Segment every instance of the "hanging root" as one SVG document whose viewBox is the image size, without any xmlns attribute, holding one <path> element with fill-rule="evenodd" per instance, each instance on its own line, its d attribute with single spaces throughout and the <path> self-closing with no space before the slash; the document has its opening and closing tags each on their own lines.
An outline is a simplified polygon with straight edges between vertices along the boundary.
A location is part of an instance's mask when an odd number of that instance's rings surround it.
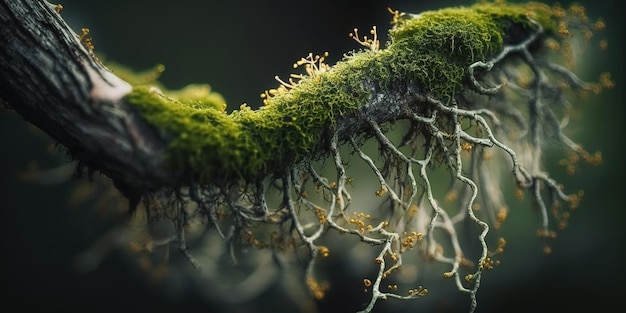
<svg viewBox="0 0 626 313">
<path fill-rule="evenodd" d="M 286 81 L 277 78 L 280 86 L 262 93 L 264 108 L 256 111 L 245 106 L 229 115 L 207 109 L 192 117 L 206 117 L 195 131 L 180 132 L 171 120 L 152 119 L 162 102 L 137 107 L 149 121 L 171 133 L 175 147 L 198 154 L 184 163 L 185 169 L 199 174 L 174 191 L 157 191 L 144 196 L 146 219 L 155 223 L 169 221 L 163 239 L 137 245 L 156 251 L 156 247 L 176 246 L 194 268 L 202 269 L 200 276 L 211 282 L 212 295 L 225 295 L 229 293 L 257 294 L 270 283 L 246 280 L 227 284 L 219 266 L 222 253 L 248 268 L 266 269 L 273 264 L 282 270 L 305 260 L 303 280 L 314 298 L 322 299 L 329 286 L 319 279 L 315 263 L 341 253 L 333 251 L 341 245 L 323 240 L 329 231 L 354 238 L 376 272 L 362 281 L 369 298 L 362 312 L 371 312 L 379 299 L 417 299 L 427 294 L 429 290 L 414 282 L 409 283 L 396 271 L 409 263 L 436 262 L 445 267 L 443 277 L 453 279 L 458 290 L 470 296 L 470 312 L 477 308 L 476 296 L 485 272 L 498 264 L 497 255 L 503 252 L 506 241 L 501 238 L 493 240 L 490 230 L 500 228 L 507 216 L 506 194 L 529 195 L 543 220 L 537 234 L 546 241 L 556 236 L 552 225 L 556 219 L 557 228 L 565 227 L 570 210 L 578 206 L 583 193 L 569 195 L 543 168 L 545 148 L 558 145 L 572 153 L 563 163 L 572 173 L 580 159 L 596 165 L 601 161 L 600 154 L 591 155 L 567 136 L 564 130 L 572 112 L 570 100 L 581 93 L 613 86 L 609 76 L 603 75 L 600 84 L 585 83 L 564 66 L 552 62 L 558 53 L 571 51 L 574 31 L 589 31 L 580 12 L 565 15 L 560 7 L 483 4 L 470 8 L 411 15 L 392 11 L 396 27 L 390 32 L 393 42 L 385 49 L 380 48 L 375 27 L 372 31 L 373 39 L 352 37 L 367 50 L 349 55 L 333 68 L 323 63 L 327 54 L 300 59 L 294 67 L 305 66 L 305 74 L 294 74 Z M 196 134 L 205 146 L 186 148 Z M 210 143 L 209 138 L 225 128 L 229 133 Z M 512 26 L 502 30 L 496 28 L 507 18 Z M 215 240 L 227 243 L 223 251 L 215 244 Z M 205 131 L 208 121 L 218 125 Z M 256 277 L 258 270 L 250 269 L 247 274 Z M 448 173 L 448 188 L 441 187 Z M 196 164 L 210 164 L 197 170 Z M 180 103 L 176 110 L 188 109 Z M 263 279 L 279 279 L 277 274 Z"/>
</svg>

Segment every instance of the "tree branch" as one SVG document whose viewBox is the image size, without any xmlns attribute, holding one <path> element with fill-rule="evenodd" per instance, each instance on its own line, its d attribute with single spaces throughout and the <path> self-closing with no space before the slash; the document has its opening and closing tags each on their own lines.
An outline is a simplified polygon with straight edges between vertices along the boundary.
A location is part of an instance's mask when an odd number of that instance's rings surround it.
<svg viewBox="0 0 626 313">
<path fill-rule="evenodd" d="M 179 178 L 171 169 L 163 156 L 166 144 L 124 100 L 124 96 L 131 91 L 131 86 L 111 73 L 80 40 L 78 35 L 72 31 L 55 10 L 54 6 L 43 1 L 7 0 L 0 2 L 0 90 L 0 97 L 26 120 L 40 128 L 60 144 L 66 147 L 73 157 L 79 160 L 79 164 L 92 170 L 98 170 L 113 179 L 120 189 L 130 195 L 136 190 L 154 190 L 171 184 Z"/>
<path fill-rule="evenodd" d="M 303 57 L 294 67 L 303 66 L 306 74 L 294 74 L 287 80 L 278 79 L 279 86 L 262 94 L 264 106 L 256 111 L 244 105 L 230 113 L 210 100 L 171 98 L 153 86 L 131 86 L 113 74 L 94 56 L 91 46 L 64 23 L 55 8 L 43 1 L 1 1 L 0 6 L 0 98 L 26 119 L 60 142 L 81 165 L 108 175 L 131 202 L 132 209 L 145 194 L 146 215 L 172 220 L 172 235 L 146 243 L 147 252 L 155 245 L 174 245 L 196 269 L 201 267 L 202 261 L 193 256 L 189 243 L 210 227 L 230 246 L 233 257 L 236 243 L 282 251 L 304 245 L 310 258 L 305 271 L 306 283 L 314 297 L 323 298 L 326 287 L 315 279 L 315 259 L 331 255 L 328 248 L 318 243 L 327 230 L 347 234 L 378 250 L 370 265 L 379 267 L 375 278 L 362 280 L 371 297 L 365 311 L 371 311 L 378 299 L 416 299 L 428 293 L 420 284 L 401 297 L 396 284 L 388 284 L 389 293 L 381 290 L 382 281 L 413 257 L 409 251 L 450 267 L 443 278 L 453 278 L 459 291 L 470 295 L 470 312 L 477 308 L 476 296 L 485 270 L 498 263 L 491 258 L 502 251 L 505 241 L 501 238 L 495 251 L 490 250 L 488 235 L 492 223 L 497 229 L 507 216 L 498 169 L 504 163 L 521 194 L 526 189 L 545 218 L 538 236 L 553 239 L 545 197 L 552 199 L 552 214 L 562 227 L 569 216 L 560 206 L 577 207 L 581 194 L 567 196 L 553 179 L 543 172 L 543 154 L 548 136 L 589 163 L 599 162 L 561 132 L 570 111 L 567 95 L 594 89 L 561 66 L 552 64 L 548 40 L 571 47 L 569 24 L 588 37 L 590 32 L 584 10 L 575 7 L 571 16 L 542 4 L 516 5 L 482 2 L 467 8 L 456 8 L 411 15 L 394 12 L 390 43 L 382 50 L 373 27 L 373 39 L 352 37 L 367 49 L 347 55 L 333 67 L 323 63 L 327 54 Z M 358 173 L 381 183 L 375 194 L 381 202 L 349 216 L 351 198 L 348 186 L 354 183 L 347 162 L 362 162 L 368 173 Z M 434 189 L 432 168 L 442 165 L 451 173 L 448 194 L 442 200 Z M 334 181 L 315 169 L 319 160 L 334 164 Z M 478 242 L 480 249 L 473 262 L 468 259 L 468 241 Z M 404 120 L 402 141 L 395 140 L 392 125 Z M 363 145 L 369 140 L 378 146 L 377 158 L 372 158 Z M 270 205 L 269 189 L 282 195 Z M 608 76 L 595 89 L 612 86 Z M 349 159 L 342 147 L 361 158 Z M 470 239 L 460 240 L 459 236 L 474 232 Z M 217 269 L 210 279 L 222 279 Z M 472 231 L 459 231 L 463 226 L 473 227 Z M 379 220 L 372 225 L 372 214 Z M 221 231 L 229 223 L 228 233 Z"/>
</svg>

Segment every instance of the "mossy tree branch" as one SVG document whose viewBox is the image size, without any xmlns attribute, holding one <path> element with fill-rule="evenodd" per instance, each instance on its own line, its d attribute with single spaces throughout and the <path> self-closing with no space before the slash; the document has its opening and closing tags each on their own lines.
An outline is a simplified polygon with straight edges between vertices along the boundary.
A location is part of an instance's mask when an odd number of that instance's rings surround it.
<svg viewBox="0 0 626 313">
<path fill-rule="evenodd" d="M 303 272 L 312 295 L 321 299 L 326 288 L 315 279 L 315 260 L 329 255 L 329 249 L 319 243 L 328 230 L 352 236 L 377 250 L 371 264 L 378 269 L 374 280 L 364 279 L 364 287 L 372 293 L 365 311 L 370 312 L 379 298 L 416 299 L 428 293 L 421 285 L 400 296 L 396 284 L 388 284 L 389 292 L 383 290 L 383 281 L 418 255 L 441 263 L 450 268 L 442 276 L 453 279 L 459 291 L 470 295 L 472 312 L 477 306 L 476 296 L 484 271 L 493 268 L 505 242 L 502 238 L 492 250 L 487 237 L 490 227 L 498 228 L 506 218 L 507 208 L 502 194 L 500 168 L 504 165 L 520 196 L 527 190 L 544 218 L 538 235 L 546 240 L 555 237 L 548 222 L 555 219 L 560 228 L 567 223 L 566 205 L 577 207 L 581 194 L 567 195 L 543 169 L 543 154 L 549 137 L 579 158 L 597 164 L 601 156 L 589 154 L 565 135 L 564 129 L 571 110 L 570 98 L 613 85 L 607 75 L 597 84 L 584 83 L 563 66 L 552 63 L 570 58 L 574 31 L 583 34 L 603 28 L 601 24 L 590 26 L 584 12 L 574 5 L 567 14 L 562 8 L 535 3 L 516 5 L 497 2 L 416 14 L 394 13 L 389 45 L 381 47 L 374 27 L 371 39 L 352 36 L 367 49 L 348 54 L 333 67 L 324 63 L 325 55 L 302 58 L 294 67 L 304 66 L 306 73 L 293 75 L 262 95 L 264 106 L 256 111 L 245 105 L 228 114 L 217 96 L 194 87 L 178 94 L 166 91 L 154 81 L 122 80 L 99 62 L 82 36 L 76 34 L 62 21 L 57 8 L 42 1 L 3 1 L 0 5 L 0 84 L 2 100 L 69 150 L 81 165 L 109 176 L 134 204 L 143 196 L 147 219 L 170 222 L 171 234 L 163 239 L 150 240 L 137 250 L 148 251 L 174 244 L 196 269 L 204 264 L 191 253 L 188 240 L 204 236 L 207 228 L 229 245 L 235 260 L 235 247 L 241 244 L 270 249 L 277 263 L 286 260 L 278 252 L 304 247 L 309 261 Z M 380 188 L 374 193 L 382 200 L 366 212 L 351 212 L 351 186 L 357 185 L 348 172 L 355 159 L 362 162 Z M 433 169 L 442 166 L 450 173 L 450 185 L 444 198 L 433 184 Z M 465 246 L 468 240 L 478 244 L 479 250 L 473 258 Z M 460 238 L 459 229 L 468 224 L 473 238 Z M 374 158 L 366 145 L 373 142 L 379 149 Z M 332 174 L 321 173 L 327 162 Z M 370 225 L 372 214 L 382 221 Z M 565 53 L 554 53 L 561 44 Z"/>
</svg>

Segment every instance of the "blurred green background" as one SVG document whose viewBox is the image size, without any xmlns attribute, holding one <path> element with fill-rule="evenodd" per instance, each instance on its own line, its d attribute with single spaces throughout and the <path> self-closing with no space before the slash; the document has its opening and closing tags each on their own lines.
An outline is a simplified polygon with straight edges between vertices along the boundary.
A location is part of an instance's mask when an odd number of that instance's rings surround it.
<svg viewBox="0 0 626 313">
<path fill-rule="evenodd" d="M 356 26 L 364 33 L 374 24 L 383 36 L 390 19 L 386 7 L 411 12 L 473 3 L 469 1 L 239 1 L 201 1 L 123 0 L 91 1 L 63 1 L 62 15 L 77 33 L 82 26 L 90 28 L 96 51 L 107 59 L 141 70 L 163 63 L 167 68 L 161 80 L 168 88 L 178 88 L 190 83 L 208 83 L 225 97 L 231 110 L 244 102 L 254 107 L 260 104 L 259 92 L 276 85 L 273 76 L 287 77 L 294 61 L 309 53 L 330 52 L 330 64 L 339 59 L 343 53 L 359 47 L 347 35 Z M 580 75 L 587 80 L 596 80 L 600 72 L 610 70 L 617 87 L 592 98 L 581 106 L 582 118 L 571 125 L 575 136 L 589 152 L 602 151 L 605 163 L 596 168 L 587 167 L 575 175 L 567 176 L 561 168 L 555 167 L 555 177 L 573 191 L 585 189 L 585 197 L 580 208 L 574 212 L 569 227 L 560 233 L 553 245 L 553 255 L 543 256 L 541 242 L 533 235 L 540 219 L 525 205 L 513 206 L 501 233 L 509 241 L 499 267 L 486 275 L 479 293 L 479 312 L 540 312 L 573 310 L 618 311 L 626 306 L 620 297 L 624 291 L 623 256 L 625 220 L 623 143 L 624 115 L 623 13 L 617 0 L 581 1 L 592 20 L 602 16 L 609 27 L 598 36 L 608 39 L 609 49 L 602 54 L 589 53 L 579 67 Z M 12 112 L 4 110 L 0 112 L 0 190 L 2 251 L 0 273 L 3 292 L 0 296 L 5 305 L 16 304 L 21 310 L 32 309 L 49 312 L 92 312 L 141 310 L 150 312 L 185 311 L 219 311 L 225 308 L 204 300 L 190 289 L 175 297 L 153 290 L 118 257 L 112 256 L 93 272 L 80 275 L 73 270 L 73 257 L 91 243 L 108 225 L 88 210 L 72 209 L 66 204 L 74 183 L 43 186 L 18 180 L 17 174 L 35 160 L 42 169 L 64 163 L 64 155 L 48 153 L 50 140 L 35 131 Z M 362 300 L 360 287 L 340 279 L 346 264 L 336 264 L 336 284 L 321 307 L 330 311 L 358 308 Z M 410 302 L 392 308 L 453 312 L 467 310 L 467 297 L 452 293 L 445 296 L 430 294 L 425 301 Z M 261 302 L 255 306 L 228 307 L 229 310 L 264 311 L 270 304 Z M 381 302 L 377 309 L 392 309 Z"/>
</svg>

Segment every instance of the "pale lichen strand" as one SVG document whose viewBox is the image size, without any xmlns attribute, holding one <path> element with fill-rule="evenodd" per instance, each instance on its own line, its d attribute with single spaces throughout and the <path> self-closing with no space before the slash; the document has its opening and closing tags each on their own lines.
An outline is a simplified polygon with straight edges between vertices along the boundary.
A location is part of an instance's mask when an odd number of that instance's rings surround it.
<svg viewBox="0 0 626 313">
<path fill-rule="evenodd" d="M 543 218 L 537 234 L 542 240 L 552 241 L 557 233 L 549 226 L 566 227 L 570 211 L 579 205 L 583 191 L 570 195 L 542 169 L 545 146 L 560 143 L 573 154 L 560 162 L 574 175 L 580 160 L 598 165 L 602 155 L 587 153 L 562 132 L 571 114 L 570 96 L 589 91 L 596 93 L 614 85 L 608 74 L 601 74 L 599 84 L 588 84 L 560 64 L 571 62 L 577 32 L 587 44 L 595 30 L 604 29 L 604 22 L 589 23 L 582 7 L 574 5 L 567 10 L 535 3 L 524 5 L 482 2 L 468 8 L 453 8 L 413 15 L 392 11 L 395 26 L 390 32 L 391 43 L 382 50 L 373 27 L 373 39 L 360 38 L 355 29 L 353 38 L 367 49 L 349 54 L 333 68 L 322 63 L 327 55 L 305 57 L 295 64 L 305 66 L 306 74 L 295 74 L 262 94 L 264 106 L 256 111 L 245 105 L 228 114 L 223 99 L 206 85 L 191 85 L 179 91 L 169 91 L 156 82 L 163 66 L 139 75 L 114 68 L 116 74 L 136 87 L 126 99 L 169 145 L 167 152 L 174 170 L 173 183 L 158 190 L 145 190 L 143 208 L 132 221 L 142 234 L 129 234 L 131 251 L 149 253 L 175 245 L 193 267 L 208 269 L 207 282 L 213 296 L 248 301 L 242 294 L 257 295 L 278 276 L 244 280 L 231 286 L 229 272 L 217 265 L 229 251 L 234 261 L 240 245 L 257 248 L 244 251 L 251 278 L 260 272 L 286 271 L 279 279 L 292 279 L 302 273 L 312 296 L 319 300 L 330 286 L 316 277 L 315 262 L 344 255 L 332 241 L 321 242 L 329 230 L 359 240 L 359 260 L 369 260 L 368 265 L 350 264 L 370 273 L 373 266 L 379 273 L 362 280 L 370 299 L 363 312 L 370 312 L 379 299 L 418 299 L 429 291 L 416 282 L 419 262 L 437 262 L 447 267 L 442 276 L 455 282 L 458 290 L 471 298 L 470 311 L 477 309 L 476 296 L 484 271 L 494 269 L 507 241 L 500 237 L 495 246 L 487 235 L 491 227 L 499 228 L 508 216 L 502 177 L 508 178 L 518 197 L 528 195 Z M 447 192 L 443 198 L 433 179 L 439 166 L 451 173 Z M 145 236 L 157 227 L 146 227 L 145 223 L 172 223 L 168 236 L 159 231 Z M 308 258 L 305 272 L 293 273 L 293 264 L 301 265 Z M 358 199 L 351 199 L 350 192 L 359 185 Z M 380 198 L 381 204 L 365 199 L 368 194 Z M 512 175 L 500 175 L 500 166 L 512 171 Z M 407 132 L 401 141 L 393 129 Z M 367 143 L 378 144 L 372 156 Z M 363 187 L 367 178 L 378 183 Z M 222 240 L 229 246 L 216 244 L 212 239 Z"/>
<path fill-rule="evenodd" d="M 613 85 L 608 76 L 602 76 L 599 85 L 588 84 L 551 59 L 567 63 L 572 54 L 573 33 L 584 33 L 587 23 L 577 6 L 564 15 L 560 7 L 551 7 L 540 4 L 515 5 L 482 2 L 468 8 L 453 8 L 413 15 L 393 11 L 395 26 L 390 32 L 391 42 L 382 50 L 376 39 L 359 38 L 356 29 L 353 38 L 367 49 L 348 54 L 332 68 L 322 63 L 327 55 L 302 57 L 293 67 L 304 66 L 307 73 L 293 75 L 285 80 L 278 78 L 279 87 L 262 92 L 263 106 L 255 111 L 245 104 L 230 114 L 209 89 L 193 87 L 176 96 L 159 86 L 138 86 L 126 99 L 170 144 L 168 151 L 173 167 L 183 172 L 184 180 L 160 190 L 148 192 L 147 200 L 164 203 L 173 214 L 147 209 L 144 214 L 171 219 L 176 232 L 161 245 L 176 244 L 195 267 L 201 264 L 189 253 L 185 238 L 195 233 L 180 225 L 194 224 L 207 225 L 232 248 L 238 241 L 256 247 L 271 247 L 276 253 L 303 248 L 309 253 L 305 273 L 307 285 L 315 299 L 323 296 L 326 285 L 315 277 L 315 263 L 319 256 L 332 258 L 335 254 L 320 239 L 329 230 L 352 236 L 378 251 L 371 265 L 378 267 L 378 276 L 363 281 L 371 298 L 363 312 L 370 312 L 379 298 L 415 299 L 425 295 L 428 289 L 412 285 L 406 295 L 395 292 L 408 286 L 392 281 L 397 269 L 410 267 L 411 259 L 435 261 L 448 267 L 443 276 L 455 282 L 458 290 L 471 298 L 470 311 L 477 309 L 476 296 L 484 271 L 494 268 L 505 241 L 501 239 L 494 251 L 487 236 L 492 226 L 498 229 L 507 217 L 508 210 L 502 191 L 505 175 L 521 195 L 527 191 L 541 214 L 542 224 L 537 236 L 550 240 L 555 236 L 549 224 L 565 225 L 569 215 L 561 204 L 578 205 L 581 195 L 568 195 L 543 169 L 544 138 L 552 138 L 584 159 L 595 160 L 562 132 L 571 109 L 568 97 L 576 92 L 590 90 L 595 92 Z M 367 213 L 346 212 L 364 207 L 351 199 L 350 190 L 356 183 L 346 171 L 360 161 L 368 177 L 381 185 L 359 192 L 359 198 L 370 192 L 383 200 L 382 204 L 366 204 Z M 432 171 L 441 165 L 452 175 L 444 202 L 435 186 Z M 557 216 L 550 219 L 545 198 L 558 202 Z M 375 157 L 369 155 L 368 141 L 378 145 Z M 400 141 L 391 130 L 395 126 L 406 133 Z M 337 171 L 330 174 L 317 167 L 324 165 Z M 502 166 L 513 172 L 509 176 L 499 173 Z M 171 203 L 171 188 L 177 195 L 176 205 Z M 467 249 L 479 243 L 481 252 Z M 568 17 L 576 27 L 569 29 Z"/>
<path fill-rule="evenodd" d="M 384 89 L 393 82 L 401 81 L 414 83 L 425 93 L 441 98 L 450 98 L 464 89 L 468 65 L 477 60 L 482 60 L 501 49 L 505 32 L 514 23 L 518 29 L 532 28 L 526 14 L 528 10 L 523 6 L 504 4 L 478 4 L 467 8 L 454 8 L 422 13 L 416 18 L 400 18 L 390 31 L 391 43 L 386 49 L 363 51 L 350 54 L 329 70 L 314 76 L 306 75 L 290 89 L 277 93 L 266 99 L 267 104 L 258 110 L 253 110 L 244 105 L 240 109 L 228 114 L 221 110 L 221 104 L 212 103 L 209 107 L 165 97 L 147 87 L 136 87 L 128 97 L 128 102 L 135 107 L 148 123 L 163 131 L 171 141 L 168 152 L 175 167 L 187 172 L 199 183 L 210 183 L 215 179 L 224 179 L 230 177 L 259 178 L 270 172 L 279 172 L 281 168 L 305 159 L 309 159 L 326 150 L 321 144 L 322 135 L 331 133 L 338 117 L 352 112 L 370 101 L 372 90 L 365 85 L 373 83 Z"/>
</svg>

